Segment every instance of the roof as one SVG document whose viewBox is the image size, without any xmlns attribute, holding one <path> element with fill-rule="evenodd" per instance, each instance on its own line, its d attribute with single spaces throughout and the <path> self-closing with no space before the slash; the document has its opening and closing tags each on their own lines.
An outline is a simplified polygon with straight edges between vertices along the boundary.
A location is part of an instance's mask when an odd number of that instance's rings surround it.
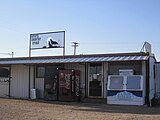
<svg viewBox="0 0 160 120">
<path fill-rule="evenodd" d="M 18 58 L 4 58 L 0 59 L 0 65 L 23 64 L 40 64 L 57 63 L 79 63 L 96 62 L 105 62 L 122 61 L 143 61 L 148 60 L 149 57 L 148 54 L 144 53 L 120 53 L 118 54 L 100 54 L 84 55 L 78 55 L 74 56 L 74 55 L 69 56 L 65 56 L 65 58 L 62 56 L 52 56 L 38 57 L 34 57 L 28 58 L 30 57 Z"/>
</svg>

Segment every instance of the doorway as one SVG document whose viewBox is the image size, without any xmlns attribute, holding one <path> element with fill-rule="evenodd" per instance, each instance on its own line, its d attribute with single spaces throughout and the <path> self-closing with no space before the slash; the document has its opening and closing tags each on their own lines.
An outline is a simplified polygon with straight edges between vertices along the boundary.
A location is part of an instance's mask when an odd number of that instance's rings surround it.
<svg viewBox="0 0 160 120">
<path fill-rule="evenodd" d="M 58 93 L 57 89 L 58 85 L 58 68 L 62 68 L 62 66 L 60 65 L 53 65 L 49 66 L 46 66 L 45 68 L 45 72 L 44 87 L 44 98 L 47 100 L 57 100 L 58 98 Z"/>
<path fill-rule="evenodd" d="M 102 72 L 102 63 L 90 63 L 89 68 L 89 74 L 88 89 L 88 93 L 89 97 L 100 98 L 102 97 L 102 85 L 103 87 L 102 82 L 103 84 L 102 79 L 103 78 L 102 75 L 103 75 Z"/>
</svg>

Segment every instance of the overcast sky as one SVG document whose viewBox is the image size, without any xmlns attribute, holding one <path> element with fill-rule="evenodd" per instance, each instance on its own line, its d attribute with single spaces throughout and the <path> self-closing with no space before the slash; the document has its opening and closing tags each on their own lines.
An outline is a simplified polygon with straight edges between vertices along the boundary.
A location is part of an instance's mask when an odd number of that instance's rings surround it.
<svg viewBox="0 0 160 120">
<path fill-rule="evenodd" d="M 0 3 L 0 53 L 9 53 L 14 51 L 15 57 L 19 57 L 28 56 L 29 40 L 29 35 L 33 33 L 42 32 L 49 32 L 63 30 L 66 32 L 66 54 L 73 54 L 73 48 L 71 44 L 72 40 L 81 43 L 77 50 L 77 54 L 93 54 L 128 52 L 139 52 L 142 47 L 144 42 L 147 41 L 152 44 L 152 50 L 158 60 L 160 60 L 160 0 L 1 0 Z M 37 50 L 32 51 L 32 56 L 39 55 L 62 55 L 62 49 L 51 49 L 49 50 Z M 0 57 L 9 57 L 7 56 L 0 55 Z"/>
</svg>

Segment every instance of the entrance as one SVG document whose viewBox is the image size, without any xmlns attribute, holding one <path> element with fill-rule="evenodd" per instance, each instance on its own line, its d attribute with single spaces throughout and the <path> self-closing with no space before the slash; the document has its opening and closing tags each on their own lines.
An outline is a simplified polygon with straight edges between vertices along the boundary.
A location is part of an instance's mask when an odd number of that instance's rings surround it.
<svg viewBox="0 0 160 120">
<path fill-rule="evenodd" d="M 97 97 L 102 97 L 102 63 L 91 63 L 89 67 L 89 81 L 88 86 L 89 90 L 88 91 L 89 97 L 93 97 L 97 98 L 95 97 L 99 98 Z"/>
<path fill-rule="evenodd" d="M 45 69 L 45 73 L 44 88 L 44 98 L 48 100 L 57 100 L 58 98 L 58 93 L 57 89 L 58 83 L 58 72 L 57 68 L 61 68 L 61 66 L 55 65 L 53 66 L 46 66 Z"/>
</svg>

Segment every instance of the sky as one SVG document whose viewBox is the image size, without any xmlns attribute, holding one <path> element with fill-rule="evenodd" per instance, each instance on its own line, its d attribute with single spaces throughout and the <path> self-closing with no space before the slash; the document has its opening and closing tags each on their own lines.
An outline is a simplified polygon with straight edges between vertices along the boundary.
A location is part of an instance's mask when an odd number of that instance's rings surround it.
<svg viewBox="0 0 160 120">
<path fill-rule="evenodd" d="M 14 52 L 14 57 L 27 57 L 29 49 L 29 40 L 30 34 L 36 33 L 60 31 L 65 31 L 65 37 L 66 55 L 70 55 L 73 54 L 73 50 L 72 43 L 74 41 L 81 43 L 77 49 L 77 54 L 99 54 L 118 53 L 139 52 L 141 49 L 145 41 L 148 41 L 152 46 L 152 51 L 155 55 L 158 61 L 160 61 L 160 0 L 13 0 L 1 0 L 0 3 L 0 53 L 9 53 Z M 51 56 L 62 55 L 63 51 L 62 49 L 50 49 L 48 50 L 32 50 L 32 56 Z M 0 54 L 0 57 L 11 57 L 9 56 Z"/>
</svg>

